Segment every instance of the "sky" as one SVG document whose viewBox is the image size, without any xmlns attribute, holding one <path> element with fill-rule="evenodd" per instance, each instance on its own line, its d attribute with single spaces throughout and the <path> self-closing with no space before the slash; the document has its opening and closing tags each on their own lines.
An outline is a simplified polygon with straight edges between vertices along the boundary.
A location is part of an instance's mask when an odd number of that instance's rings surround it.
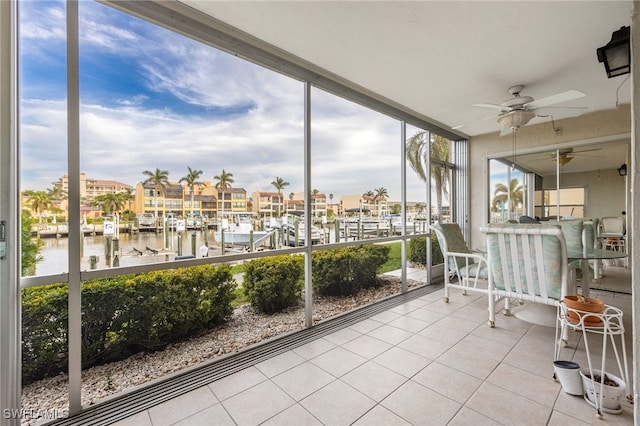
<svg viewBox="0 0 640 426">
<path fill-rule="evenodd" d="M 249 194 L 255 191 L 276 191 L 271 182 L 280 177 L 289 183 L 284 192 L 302 192 L 304 172 L 303 86 L 300 82 L 92 1 L 80 1 L 80 168 L 89 178 L 113 180 L 134 186 L 144 179 L 143 170 L 169 170 L 169 180 L 175 182 L 187 174 L 187 167 L 203 171 L 200 181 L 213 181 L 223 170 L 233 174 L 233 187 L 243 187 Z M 20 4 L 20 99 L 21 189 L 44 190 L 67 173 L 66 82 L 66 38 L 64 1 L 27 1 Z M 382 187 L 386 189 L 391 200 L 400 200 L 400 122 L 315 88 L 312 92 L 311 187 L 339 200 L 342 195 L 359 194 Z M 408 169 L 408 200 L 425 201 L 425 187 L 412 171 Z"/>
</svg>

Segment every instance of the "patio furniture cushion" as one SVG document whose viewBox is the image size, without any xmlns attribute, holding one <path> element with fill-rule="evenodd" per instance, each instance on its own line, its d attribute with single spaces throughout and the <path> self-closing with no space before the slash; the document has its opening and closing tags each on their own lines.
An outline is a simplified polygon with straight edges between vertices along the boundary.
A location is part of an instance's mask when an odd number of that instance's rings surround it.
<svg viewBox="0 0 640 426">
<path fill-rule="evenodd" d="M 513 238 L 501 239 L 498 234 L 486 233 L 486 242 L 489 266 L 493 274 L 493 283 L 496 289 L 522 292 L 533 295 L 541 293 L 540 282 L 546 283 L 546 290 L 549 297 L 556 299 L 560 298 L 562 279 L 562 256 L 560 252 L 562 248 L 560 241 L 556 236 L 542 235 L 540 247 L 533 235 L 528 235 L 528 231 L 534 231 L 546 227 L 559 228 L 552 225 L 526 224 L 513 225 L 509 224 L 503 224 L 502 228 L 510 227 L 524 231 Z M 532 258 L 539 249 L 543 251 L 541 263 Z M 517 255 L 517 260 L 505 261 L 505 257 L 512 257 Z M 524 286 L 520 289 L 516 288 L 519 281 Z"/>
<path fill-rule="evenodd" d="M 445 301 L 448 301 L 449 295 L 449 288 L 457 288 L 462 290 L 466 294 L 467 290 L 486 293 L 487 291 L 484 285 L 479 286 L 480 281 L 486 282 L 488 278 L 488 272 L 485 259 L 483 254 L 470 250 L 467 246 L 459 226 L 455 223 L 445 223 L 431 226 L 431 230 L 435 232 L 445 261 Z M 451 282 L 452 277 L 458 277 L 457 282 Z"/>
<path fill-rule="evenodd" d="M 435 232 L 439 243 L 444 255 L 444 251 L 459 253 L 471 253 L 471 250 L 467 246 L 460 228 L 457 223 L 442 223 L 440 224 L 436 224 L 433 228 L 441 232 Z M 450 270 L 455 270 L 457 266 L 453 263 L 456 262 L 458 267 L 461 268 L 465 267 L 465 259 L 461 258 L 449 257 L 449 266 Z"/>
</svg>

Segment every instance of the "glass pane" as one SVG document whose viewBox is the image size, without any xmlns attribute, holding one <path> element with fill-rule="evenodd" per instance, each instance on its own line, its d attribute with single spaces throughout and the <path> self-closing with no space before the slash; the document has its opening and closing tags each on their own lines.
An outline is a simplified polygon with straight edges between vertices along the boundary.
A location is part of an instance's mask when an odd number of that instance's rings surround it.
<svg viewBox="0 0 640 426">
<path fill-rule="evenodd" d="M 19 71 L 20 87 L 20 153 L 21 205 L 27 233 L 31 231 L 32 239 L 24 242 L 31 245 L 32 251 L 24 251 L 22 276 L 33 275 L 61 274 L 68 271 L 68 258 L 66 250 L 66 238 L 67 192 L 57 179 L 66 178 L 67 164 L 67 137 L 66 110 L 67 106 L 65 16 L 64 3 L 25 2 L 20 4 L 20 23 L 19 27 L 20 47 Z M 39 246 L 39 256 L 45 259 L 39 260 L 36 250 Z M 44 256 L 45 251 L 51 255 Z"/>
<path fill-rule="evenodd" d="M 525 183 L 525 174 L 521 171 L 496 160 L 489 160 L 490 176 L 490 186 L 489 190 L 490 208 L 490 222 L 493 223 L 505 222 L 511 220 L 519 221 L 520 216 L 526 214 L 524 203 L 526 199 L 524 181 Z"/>
<path fill-rule="evenodd" d="M 391 228 L 389 214 L 392 205 L 400 204 L 401 196 L 401 176 L 400 169 L 401 159 L 400 122 L 364 107 L 314 88 L 311 97 L 312 101 L 312 183 L 314 202 L 318 207 L 314 214 L 315 223 L 325 229 L 328 236 L 324 241 L 328 243 L 336 241 L 336 227 L 340 230 L 337 234 L 339 239 L 356 240 L 390 236 Z M 332 206 L 333 217 L 326 217 L 332 225 L 323 223 L 327 197 Z"/>
<path fill-rule="evenodd" d="M 428 177 L 426 173 L 428 138 L 428 133 L 423 130 L 407 124 L 406 131 L 407 138 L 406 145 L 406 180 L 407 204 L 406 208 L 407 216 L 407 224 L 406 228 L 407 234 L 423 234 L 427 232 L 427 224 L 426 220 L 428 216 L 427 199 L 427 185 Z"/>
</svg>

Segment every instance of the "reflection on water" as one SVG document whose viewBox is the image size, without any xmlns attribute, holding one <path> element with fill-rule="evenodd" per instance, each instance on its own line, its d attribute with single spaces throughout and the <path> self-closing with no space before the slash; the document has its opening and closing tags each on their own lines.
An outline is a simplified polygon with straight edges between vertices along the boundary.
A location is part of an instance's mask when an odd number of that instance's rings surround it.
<svg viewBox="0 0 640 426">
<path fill-rule="evenodd" d="M 144 232 L 137 234 L 127 234 L 123 233 L 119 235 L 119 252 L 118 260 L 121 267 L 174 260 L 179 251 L 177 232 L 170 233 L 167 238 L 162 234 L 157 234 L 153 232 Z M 44 260 L 36 265 L 36 275 L 47 275 L 64 273 L 68 272 L 68 238 L 46 238 L 42 240 L 44 244 L 40 253 Z M 90 257 L 95 256 L 99 257 L 95 269 L 101 269 L 109 267 L 105 253 L 105 238 L 101 236 L 85 236 L 82 240 L 81 263 L 81 270 L 91 270 Z M 198 254 L 198 250 L 203 244 L 205 237 L 202 231 L 189 231 L 182 234 L 181 249 L 182 256 L 192 255 L 192 235 L 195 235 L 195 240 L 196 257 Z M 210 246 L 214 243 L 212 232 L 208 232 L 206 238 Z M 146 247 L 157 250 L 156 255 Z"/>
</svg>

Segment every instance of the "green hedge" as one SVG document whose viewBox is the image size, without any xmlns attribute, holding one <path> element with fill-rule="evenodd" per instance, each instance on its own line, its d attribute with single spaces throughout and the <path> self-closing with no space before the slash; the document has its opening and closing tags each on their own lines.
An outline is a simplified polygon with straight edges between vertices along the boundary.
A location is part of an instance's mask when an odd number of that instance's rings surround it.
<svg viewBox="0 0 640 426">
<path fill-rule="evenodd" d="M 423 264 L 421 265 L 426 265 L 427 250 L 426 249 L 426 237 L 417 237 L 411 239 L 409 245 L 409 260 L 413 262 Z M 444 259 L 435 233 L 433 233 L 431 237 L 432 261 L 432 265 L 437 265 L 443 263 Z"/>
<path fill-rule="evenodd" d="M 245 273 L 243 283 L 244 292 L 251 305 L 258 311 L 270 314 L 280 311 L 297 303 L 300 297 L 303 286 L 304 271 L 303 256 L 294 256 L 283 255 L 253 260 L 245 264 Z"/>
<path fill-rule="evenodd" d="M 312 256 L 312 280 L 314 288 L 319 294 L 330 295 L 341 295 L 352 294 L 364 287 L 372 286 L 377 284 L 377 269 L 387 261 L 390 248 L 384 245 L 373 245 L 373 244 L 318 251 L 314 252 Z"/>
<path fill-rule="evenodd" d="M 206 332 L 216 325 L 223 323 L 233 312 L 231 305 L 236 284 L 229 266 L 201 266 L 94 280 L 82 283 L 82 368 L 123 358 L 137 352 L 162 349 L 169 344 Z M 23 328 L 23 348 L 22 352 L 23 380 L 26 383 L 67 370 L 67 340 L 68 302 L 66 284 L 51 284 L 22 290 Z"/>
</svg>

